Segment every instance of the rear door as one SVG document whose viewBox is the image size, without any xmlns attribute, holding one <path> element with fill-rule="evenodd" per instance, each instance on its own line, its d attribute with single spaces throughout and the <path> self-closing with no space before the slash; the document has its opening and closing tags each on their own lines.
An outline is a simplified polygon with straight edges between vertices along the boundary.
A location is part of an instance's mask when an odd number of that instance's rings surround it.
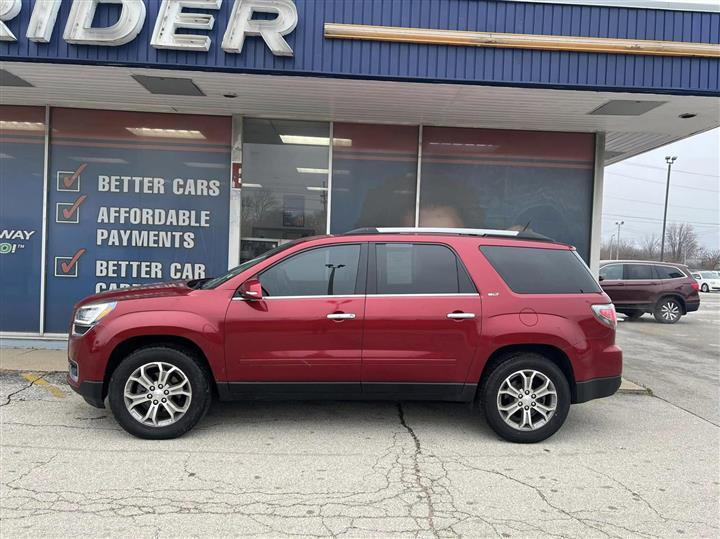
<svg viewBox="0 0 720 539">
<path fill-rule="evenodd" d="M 624 304 L 646 306 L 654 304 L 660 286 L 657 278 L 653 270 L 653 265 L 644 263 L 625 263 L 624 268 L 623 279 L 624 287 L 622 292 Z"/>
<path fill-rule="evenodd" d="M 363 393 L 367 394 L 421 398 L 454 398 L 459 394 L 477 348 L 481 334 L 481 299 L 460 259 L 449 246 L 437 243 L 398 243 L 370 243 L 368 271 L 368 293 L 366 300 L 362 368 Z"/>
</svg>

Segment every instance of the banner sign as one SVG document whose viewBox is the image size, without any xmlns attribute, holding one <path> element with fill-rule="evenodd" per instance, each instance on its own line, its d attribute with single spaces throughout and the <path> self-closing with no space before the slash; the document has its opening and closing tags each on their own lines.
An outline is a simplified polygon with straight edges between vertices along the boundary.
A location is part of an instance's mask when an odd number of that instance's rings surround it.
<svg viewBox="0 0 720 539">
<path fill-rule="evenodd" d="M 208 277 L 227 271 L 227 261 L 230 177 L 230 119 L 156 114 L 54 109 L 52 123 L 48 224 L 46 332 L 67 332 L 73 305 L 83 297 L 97 292 L 147 283 Z"/>
<path fill-rule="evenodd" d="M 2 278 L 0 285 L 0 330 L 16 332 L 38 332 L 40 316 L 40 286 L 41 278 L 43 173 L 45 128 L 44 121 L 45 110 L 41 107 L 22 107 L 0 106 L 0 274 Z"/>
</svg>

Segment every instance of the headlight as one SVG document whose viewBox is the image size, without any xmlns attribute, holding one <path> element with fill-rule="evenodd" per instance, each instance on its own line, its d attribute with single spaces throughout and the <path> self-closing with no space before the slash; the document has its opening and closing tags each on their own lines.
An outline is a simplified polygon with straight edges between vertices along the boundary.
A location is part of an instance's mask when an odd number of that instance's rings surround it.
<svg viewBox="0 0 720 539">
<path fill-rule="evenodd" d="M 108 302 L 106 303 L 97 303 L 84 306 L 78 309 L 75 314 L 74 320 L 74 324 L 85 326 L 90 326 L 95 324 L 113 310 L 116 306 L 118 302 Z"/>
</svg>

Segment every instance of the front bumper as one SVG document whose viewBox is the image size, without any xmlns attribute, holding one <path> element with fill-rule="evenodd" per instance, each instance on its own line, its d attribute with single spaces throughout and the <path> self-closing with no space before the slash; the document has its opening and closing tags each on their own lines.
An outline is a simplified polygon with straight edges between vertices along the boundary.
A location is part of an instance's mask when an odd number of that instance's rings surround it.
<svg viewBox="0 0 720 539">
<path fill-rule="evenodd" d="M 615 376 L 611 377 L 597 378 L 584 381 L 576 382 L 575 393 L 573 403 L 582 403 L 591 400 L 610 396 L 617 392 L 621 384 L 621 376 Z"/>
<path fill-rule="evenodd" d="M 73 390 L 82 396 L 87 403 L 97 408 L 105 408 L 103 394 L 103 381 L 90 381 L 86 380 L 79 383 L 73 380 L 69 373 L 67 376 L 67 383 Z"/>
</svg>

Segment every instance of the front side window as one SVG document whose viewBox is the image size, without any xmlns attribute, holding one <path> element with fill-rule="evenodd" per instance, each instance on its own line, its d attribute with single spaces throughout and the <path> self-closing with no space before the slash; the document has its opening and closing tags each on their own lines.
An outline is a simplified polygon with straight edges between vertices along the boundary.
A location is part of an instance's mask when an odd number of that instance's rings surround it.
<svg viewBox="0 0 720 539">
<path fill-rule="evenodd" d="M 265 296 L 305 296 L 350 295 L 355 294 L 361 247 L 359 243 L 351 245 L 339 245 L 313 249 L 299 253 L 281 261 L 263 272 L 259 276 Z"/>
<path fill-rule="evenodd" d="M 651 280 L 654 278 L 652 269 L 652 265 L 642 264 L 624 264 L 624 280 Z"/>
<path fill-rule="evenodd" d="M 623 277 L 623 268 L 622 264 L 613 264 L 611 265 L 605 266 L 600 269 L 599 274 L 602 280 L 621 280 Z"/>
<path fill-rule="evenodd" d="M 664 266 L 658 265 L 654 268 L 659 279 L 664 280 L 670 279 L 681 278 L 686 277 L 684 273 L 679 269 L 671 266 Z"/>
<path fill-rule="evenodd" d="M 442 294 L 475 293 L 476 291 L 466 271 L 452 250 L 443 245 L 398 243 L 376 244 L 376 294 Z"/>
</svg>

